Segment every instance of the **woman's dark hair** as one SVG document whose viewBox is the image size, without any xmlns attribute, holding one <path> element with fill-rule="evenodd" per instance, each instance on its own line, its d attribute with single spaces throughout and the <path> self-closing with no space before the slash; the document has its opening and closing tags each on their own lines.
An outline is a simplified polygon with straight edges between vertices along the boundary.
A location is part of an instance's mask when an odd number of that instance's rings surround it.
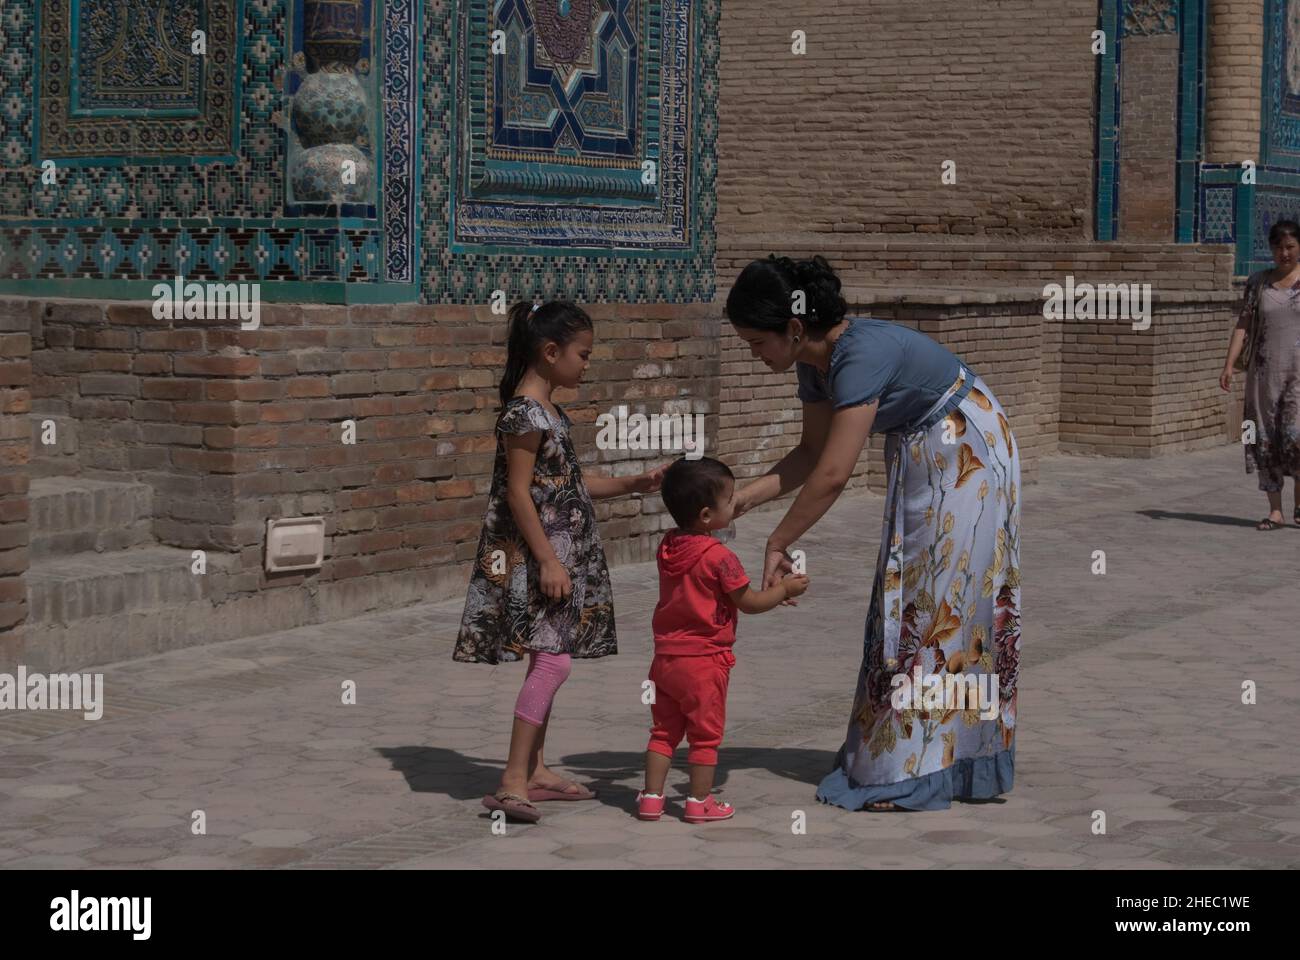
<svg viewBox="0 0 1300 960">
<path fill-rule="evenodd" d="M 725 464 L 713 458 L 702 457 L 696 460 L 681 458 L 675 461 L 665 473 L 661 485 L 661 496 L 669 513 L 681 528 L 689 528 L 694 525 L 703 509 L 715 507 L 727 480 L 734 481 L 734 474 Z"/>
<path fill-rule="evenodd" d="M 797 260 L 773 255 L 764 260 L 754 260 L 742 271 L 728 295 L 725 311 L 728 318 L 735 326 L 784 333 L 791 318 L 795 316 L 796 292 L 802 291 L 804 303 L 802 318 L 810 334 L 820 336 L 839 324 L 847 311 L 847 305 L 840 293 L 842 283 L 824 257 L 816 256 L 808 260 Z"/>
<path fill-rule="evenodd" d="M 536 305 L 527 301 L 516 303 L 508 313 L 507 357 L 505 370 L 499 388 L 502 407 L 510 400 L 531 363 L 535 361 L 542 347 L 548 342 L 554 342 L 562 347 L 567 346 L 581 331 L 592 331 L 593 325 L 588 314 L 571 301 L 558 300 Z"/>
<path fill-rule="evenodd" d="M 1271 248 L 1279 245 L 1284 237 L 1290 237 L 1300 242 L 1300 224 L 1293 220 L 1278 220 L 1271 228 L 1269 232 L 1269 243 Z"/>
</svg>

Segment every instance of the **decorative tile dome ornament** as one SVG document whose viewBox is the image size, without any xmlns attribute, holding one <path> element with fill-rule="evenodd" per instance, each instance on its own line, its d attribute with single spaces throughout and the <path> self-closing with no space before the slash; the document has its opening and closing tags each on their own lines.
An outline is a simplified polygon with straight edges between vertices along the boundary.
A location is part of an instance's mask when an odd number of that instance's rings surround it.
<svg viewBox="0 0 1300 960">
<path fill-rule="evenodd" d="M 308 71 L 292 98 L 290 113 L 291 128 L 302 148 L 291 162 L 290 177 L 295 199 L 301 202 L 365 202 L 369 198 L 375 165 L 368 154 L 367 120 L 372 115 L 366 90 L 358 74 L 358 68 L 368 72 L 368 64 L 360 60 L 367 27 L 363 19 L 363 0 L 303 0 L 303 50 Z M 301 71 L 301 61 L 294 64 Z"/>
<path fill-rule="evenodd" d="M 356 68 L 364 41 L 363 9 L 361 0 L 303 0 L 303 48 L 311 71 L 327 70 L 338 71 Z"/>
</svg>

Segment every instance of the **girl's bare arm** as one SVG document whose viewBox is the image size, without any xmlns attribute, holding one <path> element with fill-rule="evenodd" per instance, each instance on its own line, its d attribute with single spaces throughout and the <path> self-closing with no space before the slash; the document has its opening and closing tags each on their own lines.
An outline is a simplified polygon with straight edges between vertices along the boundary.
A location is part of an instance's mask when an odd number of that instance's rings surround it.
<svg viewBox="0 0 1300 960">
<path fill-rule="evenodd" d="M 539 564 L 559 561 L 546 536 L 530 492 L 537 452 L 540 446 L 541 432 L 533 431 L 520 435 L 506 435 L 505 440 L 507 471 L 506 500 L 516 524 L 534 557 Z"/>
</svg>

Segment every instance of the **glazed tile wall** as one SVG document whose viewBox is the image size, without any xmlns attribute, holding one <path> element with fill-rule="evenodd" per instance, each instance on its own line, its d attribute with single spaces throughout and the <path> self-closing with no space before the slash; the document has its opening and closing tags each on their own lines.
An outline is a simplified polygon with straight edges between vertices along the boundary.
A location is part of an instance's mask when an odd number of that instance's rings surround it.
<svg viewBox="0 0 1300 960">
<path fill-rule="evenodd" d="M 144 15 L 158 0 L 7 0 L 0 25 L 0 286 L 11 292 L 113 297 L 145 295 L 157 279 L 261 281 L 264 299 L 484 302 L 492 292 L 638 302 L 694 302 L 713 296 L 717 108 L 718 0 L 515 0 L 492 7 L 484 0 L 387 0 L 376 4 L 366 66 L 376 102 L 362 142 L 375 164 L 375 186 L 364 202 L 340 207 L 294 201 L 289 185 L 289 109 L 303 0 L 177 0 L 161 19 Z M 181 56 L 184 40 L 196 26 L 207 31 L 208 50 L 198 64 Z M 122 40 L 130 52 L 121 65 L 105 70 L 104 49 Z M 490 28 L 502 30 L 514 55 L 492 56 Z M 42 182 L 44 160 L 56 162 L 57 183 Z M 645 161 L 654 163 L 656 178 L 642 183 Z M 475 152 L 490 119 L 492 141 Z"/>
</svg>

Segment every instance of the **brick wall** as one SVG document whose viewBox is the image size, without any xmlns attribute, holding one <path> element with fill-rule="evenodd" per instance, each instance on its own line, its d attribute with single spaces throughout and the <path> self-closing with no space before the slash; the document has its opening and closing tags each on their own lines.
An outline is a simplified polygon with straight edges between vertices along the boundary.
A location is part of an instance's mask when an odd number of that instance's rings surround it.
<svg viewBox="0 0 1300 960">
<path fill-rule="evenodd" d="M 792 256 L 826 255 L 848 285 L 932 290 L 976 288 L 1025 293 L 1070 274 L 1097 282 L 1150 282 L 1162 290 L 1226 290 L 1232 277 L 1230 248 L 1172 244 L 1178 37 L 1126 37 L 1124 52 L 1123 243 L 1092 243 L 1096 65 L 1089 39 L 1097 24 L 1097 3 L 1080 0 L 1014 0 L 951 11 L 895 0 L 853 0 L 833 5 L 797 0 L 777 8 L 759 4 L 723 5 L 717 263 L 719 298 L 749 260 L 776 252 Z M 1227 132 L 1234 151 L 1257 136 L 1263 0 L 1247 0 L 1258 16 L 1243 27 L 1235 12 L 1217 12 L 1226 39 L 1212 47 L 1206 134 Z M 958 160 L 958 184 L 940 183 L 940 163 L 949 158 Z M 791 31 L 807 32 L 807 55 L 791 54 Z M 1254 125 L 1236 110 L 1253 101 Z"/>
<path fill-rule="evenodd" d="M 482 306 L 262 306 L 261 329 L 242 332 L 229 321 L 156 320 L 147 304 L 60 301 L 38 306 L 33 405 L 37 418 L 54 418 L 67 442 L 39 458 L 37 473 L 137 479 L 154 487 L 154 536 L 163 544 L 236 553 L 239 559 L 225 588 L 230 595 L 309 582 L 337 584 L 377 574 L 412 574 L 410 600 L 463 590 L 464 564 L 474 556 L 494 457 L 498 378 L 504 362 L 505 321 Z M 596 450 L 596 417 L 619 403 L 641 412 L 705 413 L 707 450 L 716 443 L 718 319 L 711 305 L 588 306 L 597 327 L 589 379 L 575 396 L 558 396 L 575 423 L 575 441 L 584 462 L 615 474 L 638 472 L 665 454 Z M 266 575 L 262 570 L 267 518 L 325 515 L 328 554 L 321 572 Z M 657 496 L 597 503 L 611 560 L 647 559 L 668 519 Z M 356 420 L 356 445 L 341 443 L 342 421 Z"/>
<path fill-rule="evenodd" d="M 1094 128 L 1095 65 L 1089 40 L 1098 18 L 1096 0 L 1007 0 L 994 4 L 942 7 L 903 0 L 845 0 L 836 4 L 791 0 L 779 4 L 723 3 L 721 23 L 718 231 L 720 256 L 750 237 L 789 230 L 834 236 L 859 234 L 950 235 L 1003 239 L 1028 237 L 1081 240 L 1090 235 Z M 807 34 L 807 54 L 791 54 L 791 33 L 798 28 Z M 957 184 L 941 185 L 941 163 L 957 160 Z"/>
<path fill-rule="evenodd" d="M 1064 323 L 1060 448 L 1064 452 L 1146 457 L 1216 445 L 1238 439 L 1240 427 L 1232 428 L 1234 411 L 1240 407 L 1244 377 L 1237 376 L 1232 394 L 1224 394 L 1217 384 L 1238 307 L 1239 293 L 1227 291 L 1216 294 L 1169 294 L 1156 302 L 1150 330 L 1134 331 L 1129 323 L 1074 321 Z"/>
<path fill-rule="evenodd" d="M 1136 331 L 1126 322 L 1082 320 L 1062 320 L 1061 424 L 1059 430 L 1060 449 L 1064 452 L 1091 453 L 1116 453 L 1129 456 L 1149 456 L 1153 441 L 1150 409 L 1154 400 L 1157 337 L 1153 330 Z M 1152 327 L 1163 325 L 1164 317 L 1152 317 Z"/>
<path fill-rule="evenodd" d="M 1239 442 L 1245 374 L 1236 374 L 1232 392 L 1226 395 L 1218 385 L 1231 333 L 1236 323 L 1240 291 L 1227 291 L 1214 298 L 1171 295 L 1152 330 L 1156 335 L 1156 358 L 1154 401 L 1151 409 L 1153 449 L 1159 453 L 1198 449 L 1224 442 Z"/>
<path fill-rule="evenodd" d="M 1064 283 L 1068 273 L 1081 282 L 1146 282 L 1161 291 L 1183 290 L 1224 291 L 1232 281 L 1232 251 L 1228 246 L 1163 243 L 1042 243 L 999 241 L 960 242 L 945 238 L 933 243 L 910 238 L 857 237 L 849 238 L 787 233 L 729 239 L 718 260 L 718 296 L 722 301 L 747 262 L 774 253 L 799 258 L 821 253 L 830 261 L 847 287 L 889 287 L 901 294 L 921 290 L 937 295 L 946 290 L 979 289 L 1030 294 L 1049 283 Z"/>
<path fill-rule="evenodd" d="M 29 414 L 31 407 L 30 385 L 32 377 L 29 303 L 0 298 L 0 661 L 8 660 L 6 644 L 16 642 L 16 634 L 5 634 L 27 618 L 27 595 L 25 574 L 28 568 L 29 470 L 31 429 Z"/>
<path fill-rule="evenodd" d="M 1124 240 L 1168 241 L 1174 234 L 1177 145 L 1179 35 L 1142 36 L 1134 34 L 1123 39 L 1120 91 L 1122 124 L 1119 163 L 1119 239 Z"/>
</svg>

